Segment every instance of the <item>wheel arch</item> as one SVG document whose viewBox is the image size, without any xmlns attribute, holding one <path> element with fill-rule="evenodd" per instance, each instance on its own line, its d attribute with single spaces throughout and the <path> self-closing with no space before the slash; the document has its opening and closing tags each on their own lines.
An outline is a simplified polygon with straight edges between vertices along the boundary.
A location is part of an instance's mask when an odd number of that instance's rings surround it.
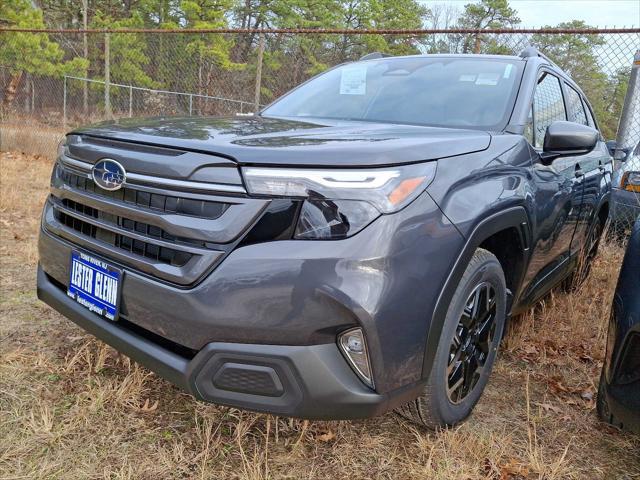
<svg viewBox="0 0 640 480">
<path fill-rule="evenodd" d="M 513 297 L 520 287 L 526 268 L 527 255 L 530 249 L 532 235 L 530 229 L 531 224 L 525 208 L 521 206 L 515 206 L 486 217 L 477 224 L 469 236 L 441 290 L 432 315 L 426 342 L 422 370 L 422 378 L 427 379 L 431 370 L 449 305 L 460 280 L 468 264 L 477 248 L 485 248 L 496 256 L 505 270 L 505 278 L 507 282 L 507 287 L 511 292 L 507 305 L 510 310 Z M 501 249 L 505 241 L 515 240 L 519 241 L 519 248 L 515 248 L 517 257 L 513 259 L 507 257 L 509 253 Z M 507 271 L 505 267 L 515 266 L 515 271 Z"/>
</svg>

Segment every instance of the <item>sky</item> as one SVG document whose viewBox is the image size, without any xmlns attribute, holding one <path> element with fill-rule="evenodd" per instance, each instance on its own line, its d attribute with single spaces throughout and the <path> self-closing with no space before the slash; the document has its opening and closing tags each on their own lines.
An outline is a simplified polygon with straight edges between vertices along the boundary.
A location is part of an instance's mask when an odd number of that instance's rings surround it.
<svg viewBox="0 0 640 480">
<path fill-rule="evenodd" d="M 517 10 L 522 21 L 521 26 L 533 28 L 549 25 L 555 25 L 561 22 L 573 20 L 584 20 L 587 24 L 597 27 L 640 27 L 640 0 L 509 0 L 510 5 Z M 444 3 L 456 6 L 461 10 L 471 0 L 421 0 L 426 5 Z"/>
</svg>

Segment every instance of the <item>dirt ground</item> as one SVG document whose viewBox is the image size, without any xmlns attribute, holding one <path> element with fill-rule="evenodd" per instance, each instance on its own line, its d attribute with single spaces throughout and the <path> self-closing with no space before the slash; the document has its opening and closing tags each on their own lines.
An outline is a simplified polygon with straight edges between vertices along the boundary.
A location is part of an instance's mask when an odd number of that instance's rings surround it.
<svg viewBox="0 0 640 480">
<path fill-rule="evenodd" d="M 526 479 L 640 479 L 640 439 L 599 423 L 595 410 L 595 392 L 602 362 L 610 304 L 622 255 L 621 247 L 605 244 L 586 284 L 572 296 L 555 291 L 538 309 L 513 321 L 487 390 L 469 421 L 458 427 L 434 433 L 418 428 L 392 413 L 371 420 L 348 422 L 309 422 L 243 412 L 198 402 L 93 338 L 35 298 L 36 243 L 41 205 L 47 194 L 51 162 L 44 158 L 4 152 L 0 159 L 0 479 L 37 478 L 125 478 L 146 479 L 181 478 L 261 478 Z"/>
</svg>

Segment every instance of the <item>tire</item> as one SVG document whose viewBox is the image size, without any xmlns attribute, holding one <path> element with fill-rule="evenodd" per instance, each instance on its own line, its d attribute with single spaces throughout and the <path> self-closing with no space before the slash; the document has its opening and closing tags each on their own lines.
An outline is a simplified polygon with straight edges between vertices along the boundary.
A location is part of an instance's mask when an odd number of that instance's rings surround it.
<svg viewBox="0 0 640 480">
<path fill-rule="evenodd" d="M 491 253 L 483 249 L 477 249 L 469 263 L 457 287 L 448 309 L 427 385 L 418 398 L 399 408 L 398 413 L 416 423 L 431 429 L 454 425 L 466 419 L 482 395 L 497 355 L 498 347 L 504 331 L 506 315 L 506 303 L 507 291 L 504 273 L 498 259 Z M 483 364 L 482 370 L 473 375 L 462 376 L 463 386 L 455 389 L 460 380 L 459 369 L 465 370 L 465 358 L 470 358 L 466 371 L 471 372 L 474 361 Z M 487 309 L 488 314 L 471 315 L 476 305 L 491 305 Z M 464 327 L 476 324 L 487 327 L 482 329 Z M 487 318 L 486 322 L 473 320 L 473 316 Z M 493 302 L 482 302 L 483 298 L 492 298 Z"/>
</svg>

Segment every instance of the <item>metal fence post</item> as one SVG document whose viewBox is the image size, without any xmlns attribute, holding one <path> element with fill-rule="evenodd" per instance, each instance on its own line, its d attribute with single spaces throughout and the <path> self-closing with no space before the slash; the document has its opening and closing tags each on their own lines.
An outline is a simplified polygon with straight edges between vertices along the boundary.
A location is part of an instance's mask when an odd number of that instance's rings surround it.
<svg viewBox="0 0 640 480">
<path fill-rule="evenodd" d="M 129 116 L 131 119 L 132 115 L 132 111 L 133 93 L 133 89 L 131 85 L 129 88 Z"/>
<path fill-rule="evenodd" d="M 259 36 L 259 42 L 257 55 L 256 76 L 255 86 L 254 107 L 254 112 L 258 112 L 260 108 L 261 81 L 262 79 L 262 69 L 263 57 L 265 46 L 265 40 L 264 35 L 262 32 Z"/>
<path fill-rule="evenodd" d="M 190 94 L 189 97 L 189 116 L 193 115 L 192 114 L 193 100 L 193 95 Z"/>
<path fill-rule="evenodd" d="M 66 131 L 67 119 L 67 77 L 68 76 L 64 75 L 63 80 L 63 127 Z"/>
<path fill-rule="evenodd" d="M 638 156 L 640 141 L 640 49 L 635 54 L 629 77 L 628 85 L 620 117 L 616 139 L 616 150 L 614 156 L 615 170 L 613 180 L 620 189 L 612 194 L 611 211 L 615 229 L 618 233 L 626 232 L 632 229 L 640 210 L 640 193 L 632 193 L 622 182 L 630 172 L 640 170 L 640 156 Z"/>
<path fill-rule="evenodd" d="M 617 149 L 625 149 L 634 147 L 640 140 L 640 111 L 636 112 L 635 110 L 640 108 L 640 49 L 635 54 L 628 85 L 618 127 L 616 142 L 617 144 Z"/>
<path fill-rule="evenodd" d="M 110 119 L 112 115 L 110 99 L 110 33 L 105 33 L 104 59 L 105 83 L 104 97 L 105 105 L 105 116 Z"/>
</svg>

